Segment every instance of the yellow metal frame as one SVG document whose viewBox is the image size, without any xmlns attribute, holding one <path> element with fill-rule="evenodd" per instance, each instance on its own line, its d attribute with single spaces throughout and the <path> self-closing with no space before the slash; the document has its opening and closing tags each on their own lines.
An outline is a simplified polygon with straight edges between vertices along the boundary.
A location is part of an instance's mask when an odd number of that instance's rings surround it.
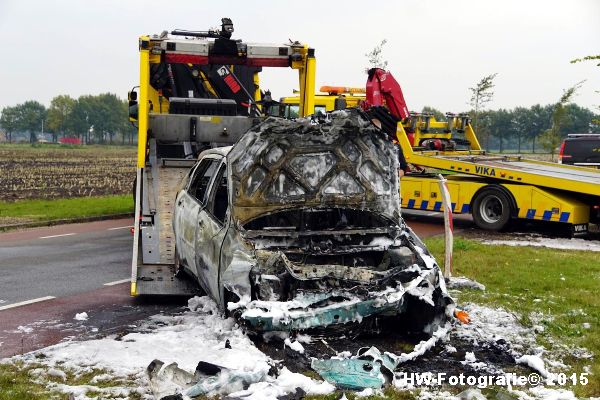
<svg viewBox="0 0 600 400">
<path fill-rule="evenodd" d="M 140 81 L 138 101 L 138 152 L 136 164 L 137 168 L 136 205 L 134 227 L 134 248 L 132 262 L 131 296 L 137 295 L 137 284 L 138 242 L 140 230 L 140 222 L 138 217 L 140 213 L 140 206 L 141 176 L 146 163 L 149 120 L 150 113 L 168 113 L 169 101 L 150 85 L 150 65 L 161 63 L 161 56 L 152 52 L 155 43 L 147 36 L 140 36 L 139 41 L 140 63 Z M 290 68 L 298 70 L 300 89 L 299 115 L 304 116 L 314 113 L 315 78 L 316 72 L 316 60 L 312 49 L 305 45 L 293 46 L 295 55 L 299 53 L 300 57 L 291 62 Z M 255 86 L 253 94 L 255 102 L 260 100 L 259 76 L 255 74 L 253 78 Z M 214 90 L 207 81 L 209 90 Z"/>
<path fill-rule="evenodd" d="M 296 50 L 301 55 L 301 59 L 299 60 L 292 61 L 291 68 L 299 70 L 299 83 L 300 91 L 299 96 L 300 100 L 299 105 L 299 116 L 305 116 L 314 113 L 315 80 L 316 70 L 316 60 L 314 55 L 310 54 L 310 49 L 306 44 L 301 47 L 297 47 Z"/>
<path fill-rule="evenodd" d="M 454 172 L 465 173 L 489 178 L 490 176 L 482 169 L 477 168 L 477 162 L 471 162 L 454 156 L 476 155 L 485 153 L 480 150 L 444 151 L 415 151 L 410 144 L 404 127 L 399 123 L 397 127 L 397 138 L 407 162 L 416 165 Z M 546 176 L 494 166 L 495 177 L 505 176 L 504 180 L 522 184 L 529 184 L 600 196 L 600 187 L 596 184 L 555 177 Z M 469 126 L 465 132 L 467 139 L 479 147 L 478 142 L 473 131 Z M 559 164 L 533 160 L 527 160 L 527 162 L 555 167 Z M 590 171 L 586 168 L 562 165 L 561 168 L 584 171 Z"/>
<path fill-rule="evenodd" d="M 161 63 L 160 54 L 152 54 L 153 41 L 147 36 L 141 36 L 139 40 L 140 56 L 140 79 L 138 119 L 138 147 L 137 168 L 143 168 L 146 162 L 148 121 L 149 113 L 168 113 L 169 102 L 164 98 L 149 84 L 150 72 L 150 65 Z M 316 64 L 316 60 L 307 44 L 294 47 L 295 53 L 300 54 L 301 58 L 291 62 L 290 68 L 298 70 L 300 87 L 299 100 L 299 115 L 304 116 L 314 114 L 314 107 Z M 259 73 L 253 76 L 255 87 L 253 95 L 255 101 L 260 101 Z"/>
<path fill-rule="evenodd" d="M 149 111 L 149 90 L 150 60 L 149 37 L 145 36 L 140 38 L 140 84 L 138 110 L 138 147 L 137 168 L 144 168 L 145 164 L 146 149 L 147 143 L 148 117 Z M 148 43 L 148 45 L 144 45 L 144 43 Z"/>
<path fill-rule="evenodd" d="M 316 94 L 314 97 L 314 107 L 325 107 L 325 111 L 333 111 L 335 108 L 335 100 L 340 96 L 336 95 L 320 94 Z M 348 108 L 355 107 L 359 105 L 360 101 L 364 100 L 365 96 L 347 95 L 343 97 L 346 100 Z M 280 103 L 288 105 L 300 105 L 300 98 L 297 96 L 291 96 L 289 97 L 284 97 L 280 98 Z"/>
<path fill-rule="evenodd" d="M 257 102 L 261 100 L 260 81 L 259 77 L 259 73 L 254 73 L 253 77 L 253 81 L 255 86 L 254 94 L 254 100 Z M 259 108 L 262 112 L 262 105 L 258 105 Z"/>
<path fill-rule="evenodd" d="M 427 126 L 426 117 L 419 115 L 411 117 L 411 120 L 403 123 L 398 123 L 396 135 L 399 142 L 408 147 L 402 147 L 405 154 L 415 152 L 408 140 L 407 130 L 412 129 L 414 124 L 414 131 L 410 133 L 414 135 L 414 143 L 421 143 L 422 140 L 429 139 L 451 139 L 452 135 L 450 125 L 457 126 L 461 117 L 454 117 L 449 121 L 437 121 L 433 116 L 428 117 L 429 121 L 428 131 L 426 131 Z M 479 154 L 486 153 L 482 149 L 475 133 L 470 124 L 466 124 L 464 131 L 465 139 L 469 141 L 471 149 L 447 152 L 443 154 L 450 155 Z M 418 153 L 429 153 L 426 151 L 421 151 Z M 441 153 L 438 151 L 435 153 Z"/>
</svg>

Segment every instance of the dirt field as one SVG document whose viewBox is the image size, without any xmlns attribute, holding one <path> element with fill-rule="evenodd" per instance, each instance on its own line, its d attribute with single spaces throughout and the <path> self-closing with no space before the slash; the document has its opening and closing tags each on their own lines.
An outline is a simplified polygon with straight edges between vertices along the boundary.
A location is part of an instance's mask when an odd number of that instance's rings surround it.
<svg viewBox="0 0 600 400">
<path fill-rule="evenodd" d="M 65 147 L 53 145 L 34 147 L 27 145 L 0 145 L 0 201 L 26 199 L 45 199 L 123 194 L 131 193 L 133 181 L 135 177 L 135 147 L 102 146 L 76 147 Z"/>
<path fill-rule="evenodd" d="M 106 146 L 81 146 L 73 147 L 50 145 L 35 147 L 28 145 L 5 145 L 0 145 L 0 201 L 26 199 L 45 199 L 125 194 L 131 193 L 133 181 L 135 177 L 135 161 L 136 149 L 132 147 Z M 523 156 L 536 159 L 549 160 L 551 155 L 543 154 L 530 154 Z"/>
</svg>

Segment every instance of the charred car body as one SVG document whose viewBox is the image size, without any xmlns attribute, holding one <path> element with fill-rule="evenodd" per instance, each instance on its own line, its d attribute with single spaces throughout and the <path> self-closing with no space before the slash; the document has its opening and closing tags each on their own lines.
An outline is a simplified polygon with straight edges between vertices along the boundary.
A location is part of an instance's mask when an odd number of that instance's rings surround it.
<svg viewBox="0 0 600 400">
<path fill-rule="evenodd" d="M 398 318 L 401 328 L 432 333 L 446 318 L 454 303 L 447 293 L 440 269 L 425 247 L 401 219 L 397 173 L 398 159 L 395 145 L 358 110 L 333 112 L 328 121 L 320 123 L 306 119 L 291 121 L 271 117 L 252 128 L 233 146 L 204 151 L 187 177 L 177 197 L 173 221 L 176 244 L 176 266 L 196 278 L 202 289 L 216 301 L 224 312 L 232 313 L 253 331 L 291 331 L 340 326 L 374 320 L 380 316 Z"/>
</svg>

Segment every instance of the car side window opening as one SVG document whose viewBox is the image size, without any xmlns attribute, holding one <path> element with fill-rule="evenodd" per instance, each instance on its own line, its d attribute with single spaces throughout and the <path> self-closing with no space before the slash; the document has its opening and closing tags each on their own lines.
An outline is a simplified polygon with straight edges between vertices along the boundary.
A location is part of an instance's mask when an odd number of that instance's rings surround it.
<svg viewBox="0 0 600 400">
<path fill-rule="evenodd" d="M 206 204 L 206 192 L 210 181 L 217 167 L 219 160 L 213 159 L 209 159 L 207 160 L 203 160 L 196 170 L 191 184 L 188 189 L 188 193 L 195 198 L 202 204 Z"/>
<path fill-rule="evenodd" d="M 219 222 L 224 223 L 228 207 L 228 190 L 226 169 L 226 165 L 222 164 L 215 178 L 215 182 L 213 183 L 210 196 L 209 195 L 208 209 Z"/>
</svg>

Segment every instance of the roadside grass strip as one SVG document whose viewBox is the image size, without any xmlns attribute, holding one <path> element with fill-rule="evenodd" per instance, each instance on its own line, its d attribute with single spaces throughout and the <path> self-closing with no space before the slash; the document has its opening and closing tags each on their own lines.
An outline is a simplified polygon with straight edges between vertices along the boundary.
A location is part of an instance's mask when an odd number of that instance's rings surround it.
<svg viewBox="0 0 600 400">
<path fill-rule="evenodd" d="M 597 292 L 600 285 L 600 260 L 596 251 L 563 250 L 538 247 L 495 245 L 486 245 L 476 241 L 457 238 L 454 249 L 454 275 L 467 277 L 485 285 L 486 291 L 466 289 L 457 294 L 453 293 L 459 305 L 468 302 L 507 310 L 515 314 L 523 326 L 533 328 L 537 334 L 537 342 L 565 364 L 567 373 L 590 372 L 589 383 L 585 385 L 575 385 L 571 388 L 578 397 L 600 396 L 600 364 L 598 360 L 600 353 L 600 297 Z M 430 238 L 424 241 L 439 261 L 443 255 L 443 238 Z"/>
<path fill-rule="evenodd" d="M 13 220 L 12 222 L 29 222 L 48 221 L 66 219 L 73 219 L 109 215 L 125 214 L 133 212 L 133 200 L 131 195 L 119 195 L 115 196 L 89 197 L 46 200 L 41 199 L 33 200 L 20 200 L 12 202 L 0 202 L 0 226 L 3 218 L 7 218 Z"/>
</svg>

